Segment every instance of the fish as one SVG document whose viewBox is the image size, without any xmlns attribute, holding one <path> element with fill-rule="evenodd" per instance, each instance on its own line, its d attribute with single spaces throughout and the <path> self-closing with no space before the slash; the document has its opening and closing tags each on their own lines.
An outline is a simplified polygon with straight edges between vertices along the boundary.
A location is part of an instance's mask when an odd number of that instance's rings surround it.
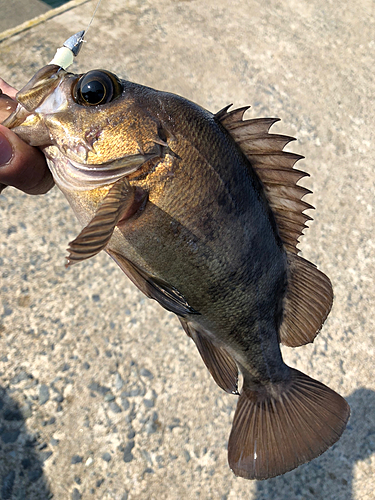
<svg viewBox="0 0 375 500">
<path fill-rule="evenodd" d="M 314 341 L 332 307 L 333 293 L 330 279 L 314 265 L 299 255 L 298 242 L 310 218 L 304 211 L 313 207 L 302 199 L 309 191 L 298 183 L 307 173 L 294 168 L 301 156 L 283 150 L 293 137 L 269 133 L 277 118 L 243 118 L 249 106 L 231 110 L 232 104 L 213 114 L 183 97 L 124 80 L 106 70 L 96 69 L 78 75 L 67 71 L 66 65 L 55 60 L 38 71 L 17 95 L 17 108 L 3 123 L 29 144 L 43 151 L 56 184 L 66 197 L 83 228 L 79 235 L 69 244 L 67 266 L 89 259 L 104 250 L 143 293 L 177 316 L 185 332 L 194 342 L 205 365 L 218 386 L 238 398 L 228 445 L 228 463 L 235 475 L 247 479 L 267 479 L 290 471 L 322 454 L 339 439 L 347 424 L 350 410 L 346 400 L 327 386 L 284 363 L 279 345 L 298 347 Z"/>
</svg>

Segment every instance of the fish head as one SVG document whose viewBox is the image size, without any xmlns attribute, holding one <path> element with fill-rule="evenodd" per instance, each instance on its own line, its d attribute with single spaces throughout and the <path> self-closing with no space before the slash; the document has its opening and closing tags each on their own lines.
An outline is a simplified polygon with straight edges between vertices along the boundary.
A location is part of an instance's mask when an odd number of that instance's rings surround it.
<svg viewBox="0 0 375 500">
<path fill-rule="evenodd" d="M 16 96 L 18 104 L 16 109 L 3 123 L 30 145 L 40 147 L 45 154 L 56 183 L 64 190 L 86 190 L 113 183 L 124 175 L 128 175 L 140 168 L 143 164 L 160 153 L 161 140 L 158 134 L 158 120 L 142 104 L 142 100 L 135 97 L 134 86 L 141 87 L 122 80 L 112 73 L 105 70 L 92 70 L 85 74 L 74 74 L 66 71 L 59 66 L 51 64 L 40 69 L 24 88 Z"/>
</svg>

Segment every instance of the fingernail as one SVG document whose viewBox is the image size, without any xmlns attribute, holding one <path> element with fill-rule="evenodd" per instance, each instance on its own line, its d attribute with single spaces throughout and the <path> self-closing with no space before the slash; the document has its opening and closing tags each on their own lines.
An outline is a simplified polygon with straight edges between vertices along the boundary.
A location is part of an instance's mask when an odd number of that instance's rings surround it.
<svg viewBox="0 0 375 500">
<path fill-rule="evenodd" d="M 11 145 L 5 136 L 0 132 L 0 167 L 7 164 L 11 159 L 13 155 L 13 150 Z"/>
</svg>

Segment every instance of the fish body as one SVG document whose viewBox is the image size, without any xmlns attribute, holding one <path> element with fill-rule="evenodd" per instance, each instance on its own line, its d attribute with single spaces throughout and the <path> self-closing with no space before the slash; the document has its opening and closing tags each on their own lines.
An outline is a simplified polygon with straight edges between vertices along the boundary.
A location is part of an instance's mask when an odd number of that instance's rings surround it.
<svg viewBox="0 0 375 500">
<path fill-rule="evenodd" d="M 292 167 L 299 156 L 281 151 L 290 138 L 267 133 L 275 119 L 242 120 L 245 109 L 230 111 L 226 108 L 214 115 L 184 98 L 119 79 L 106 71 L 92 71 L 84 75 L 70 74 L 53 64 L 39 71 L 18 95 L 18 108 L 5 123 L 29 143 L 43 149 L 56 183 L 64 193 L 84 228 L 70 246 L 69 264 L 88 258 L 104 249 L 143 292 L 177 315 L 186 332 L 194 341 L 214 380 L 227 392 L 238 394 L 238 371 L 242 371 L 243 381 L 228 447 L 229 463 L 235 474 L 251 479 L 263 479 L 284 473 L 322 453 L 341 436 L 350 413 L 344 399 L 326 386 L 287 366 L 282 359 L 279 343 L 295 346 L 312 341 L 328 315 L 332 302 L 332 289 L 328 278 L 313 265 L 297 255 L 296 243 L 307 219 L 302 211 L 309 206 L 300 199 L 308 192 L 295 183 L 305 174 Z"/>
</svg>

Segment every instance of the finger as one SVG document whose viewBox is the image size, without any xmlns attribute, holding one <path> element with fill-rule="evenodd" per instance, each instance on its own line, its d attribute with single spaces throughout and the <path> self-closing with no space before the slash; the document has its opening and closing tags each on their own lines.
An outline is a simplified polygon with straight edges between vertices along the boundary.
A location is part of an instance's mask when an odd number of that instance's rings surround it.
<svg viewBox="0 0 375 500">
<path fill-rule="evenodd" d="M 17 102 L 12 99 L 7 95 L 5 94 L 0 92 L 0 123 L 1 123 L 15 110 L 17 106 Z"/>
<path fill-rule="evenodd" d="M 5 82 L 1 77 L 0 80 L 0 90 L 4 93 L 8 95 L 10 97 L 14 99 L 18 91 Z"/>
<path fill-rule="evenodd" d="M 44 156 L 40 150 L 34 147 L 29 146 L 10 130 L 0 124 L 0 184 L 13 186 L 29 194 L 43 194 L 53 187 L 53 180 L 50 172 L 47 166 Z"/>
</svg>

